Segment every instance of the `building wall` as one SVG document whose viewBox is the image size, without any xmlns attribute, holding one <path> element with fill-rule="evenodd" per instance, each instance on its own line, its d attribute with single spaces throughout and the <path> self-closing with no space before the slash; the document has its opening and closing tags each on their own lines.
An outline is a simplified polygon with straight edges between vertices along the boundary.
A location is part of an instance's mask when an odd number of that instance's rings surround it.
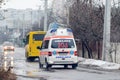
<svg viewBox="0 0 120 80">
<path fill-rule="evenodd" d="M 7 25 L 9 29 L 10 28 L 22 28 L 23 24 L 25 26 L 29 26 L 30 28 L 31 24 L 34 24 L 34 22 L 37 22 L 41 19 L 38 19 L 38 16 L 42 17 L 43 15 L 43 11 L 34 10 L 30 9 L 21 10 L 11 9 L 7 9 L 6 11 L 2 10 L 1 9 L 1 14 L 6 18 L 2 20 L 0 20 L 1 25 L 0 23 L 0 25 L 4 27 L 5 26 Z"/>
<path fill-rule="evenodd" d="M 111 43 L 111 49 L 112 61 L 116 63 L 120 63 L 120 43 Z"/>
</svg>

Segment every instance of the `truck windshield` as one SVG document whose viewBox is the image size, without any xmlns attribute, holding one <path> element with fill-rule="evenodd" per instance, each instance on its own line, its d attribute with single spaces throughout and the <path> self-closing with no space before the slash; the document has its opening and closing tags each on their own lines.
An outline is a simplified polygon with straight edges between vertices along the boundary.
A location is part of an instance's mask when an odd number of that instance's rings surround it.
<svg viewBox="0 0 120 80">
<path fill-rule="evenodd" d="M 52 40 L 52 43 L 51 48 L 74 48 L 75 46 L 73 40 L 74 39 L 56 39 Z"/>
<path fill-rule="evenodd" d="M 33 40 L 38 41 L 42 41 L 45 35 L 46 34 L 34 34 L 33 36 Z"/>
</svg>

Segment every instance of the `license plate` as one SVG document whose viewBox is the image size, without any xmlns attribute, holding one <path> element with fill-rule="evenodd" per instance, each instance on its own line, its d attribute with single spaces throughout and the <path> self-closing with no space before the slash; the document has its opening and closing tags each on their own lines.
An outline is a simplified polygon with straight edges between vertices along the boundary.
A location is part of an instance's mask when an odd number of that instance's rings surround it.
<svg viewBox="0 0 120 80">
<path fill-rule="evenodd" d="M 66 56 L 68 54 L 66 53 L 59 53 L 60 56 Z"/>
<path fill-rule="evenodd" d="M 56 56 L 56 58 L 71 58 L 71 56 Z"/>
<path fill-rule="evenodd" d="M 62 60 L 65 60 L 65 58 L 62 58 Z"/>
</svg>

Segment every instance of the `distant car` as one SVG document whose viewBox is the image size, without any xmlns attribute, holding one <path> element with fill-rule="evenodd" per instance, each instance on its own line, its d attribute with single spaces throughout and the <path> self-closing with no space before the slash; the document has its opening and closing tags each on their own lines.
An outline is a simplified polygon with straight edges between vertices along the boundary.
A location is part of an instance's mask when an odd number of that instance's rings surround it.
<svg viewBox="0 0 120 80">
<path fill-rule="evenodd" d="M 3 50 L 6 51 L 14 51 L 14 47 L 13 43 L 9 42 L 4 42 L 2 46 L 3 46 Z"/>
</svg>

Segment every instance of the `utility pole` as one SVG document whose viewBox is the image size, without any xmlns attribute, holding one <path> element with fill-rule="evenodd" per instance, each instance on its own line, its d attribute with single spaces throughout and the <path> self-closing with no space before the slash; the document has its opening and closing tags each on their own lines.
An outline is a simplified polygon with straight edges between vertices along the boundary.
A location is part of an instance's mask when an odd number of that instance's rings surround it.
<svg viewBox="0 0 120 80">
<path fill-rule="evenodd" d="M 48 0 L 45 0 L 44 8 L 45 6 L 44 15 L 44 31 L 47 31 L 47 8 L 48 4 L 47 6 Z"/>
<path fill-rule="evenodd" d="M 5 30 L 7 26 L 6 14 L 7 10 L 4 10 L 4 18 Z M 7 30 L 6 29 L 6 31 L 7 31 Z"/>
<path fill-rule="evenodd" d="M 31 9 L 30 13 L 31 11 L 31 30 L 32 28 L 32 21 L 33 23 L 32 19 L 33 13 Z"/>
<path fill-rule="evenodd" d="M 66 6 L 66 10 L 67 16 L 66 14 L 67 20 L 67 25 L 70 26 L 70 19 L 69 21 L 70 13 L 70 8 L 72 5 L 72 1 L 70 0 L 66 0 L 66 4 L 67 2 Z"/>
<path fill-rule="evenodd" d="M 120 7 L 120 0 L 118 0 L 118 7 Z"/>
<path fill-rule="evenodd" d="M 25 13 L 23 13 L 23 18 L 22 25 L 23 33 L 22 37 L 24 38 L 25 34 L 25 27 L 24 22 L 25 24 L 24 20 L 25 22 Z"/>
<path fill-rule="evenodd" d="M 110 58 L 110 30 L 111 16 L 111 0 L 106 0 L 105 10 L 104 19 L 104 25 L 103 38 L 103 43 L 102 56 L 102 60 L 106 61 L 110 61 L 109 58 L 110 60 L 109 56 Z"/>
<path fill-rule="evenodd" d="M 67 24 L 69 27 L 69 17 L 70 13 L 69 15 L 70 9 L 68 5 L 67 7 Z"/>
<path fill-rule="evenodd" d="M 118 6 L 120 9 L 120 0 L 118 0 Z"/>
<path fill-rule="evenodd" d="M 41 6 L 39 6 L 38 13 L 38 23 L 39 29 L 41 29 L 40 26 L 41 22 L 40 24 L 40 10 Z"/>
</svg>

